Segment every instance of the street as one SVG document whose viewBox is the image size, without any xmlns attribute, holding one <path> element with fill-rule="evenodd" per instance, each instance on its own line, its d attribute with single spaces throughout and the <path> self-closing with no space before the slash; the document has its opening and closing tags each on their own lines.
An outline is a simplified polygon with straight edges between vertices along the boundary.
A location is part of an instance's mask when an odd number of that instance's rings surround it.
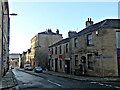
<svg viewBox="0 0 120 90">
<path fill-rule="evenodd" d="M 98 82 L 94 82 L 80 81 L 70 79 L 66 78 L 59 77 L 55 76 L 42 73 L 36 73 L 39 75 L 35 75 L 28 73 L 15 69 L 13 69 L 13 73 L 14 73 L 16 78 L 18 81 L 18 86 L 20 90 L 24 90 L 22 89 L 28 90 L 26 89 L 30 90 L 44 88 L 73 88 L 73 89 L 77 88 L 81 89 L 96 88 L 105 88 L 111 89 L 115 88 L 109 85 L 103 84 Z M 30 71 L 33 73 L 35 72 Z"/>
</svg>

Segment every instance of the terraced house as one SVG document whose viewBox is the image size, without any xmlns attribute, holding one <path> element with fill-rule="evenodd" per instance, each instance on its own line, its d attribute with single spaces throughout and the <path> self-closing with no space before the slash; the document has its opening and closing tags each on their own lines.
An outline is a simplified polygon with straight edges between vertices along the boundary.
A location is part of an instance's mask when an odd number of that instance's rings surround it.
<svg viewBox="0 0 120 90">
<path fill-rule="evenodd" d="M 70 64 L 69 69 L 71 73 L 76 74 L 80 74 L 78 75 L 84 74 L 85 76 L 85 74 L 93 76 L 114 76 L 119 76 L 120 74 L 120 49 L 119 51 L 120 45 L 120 19 L 106 19 L 97 23 L 93 24 L 93 21 L 91 21 L 91 17 L 85 24 L 86 24 L 86 28 L 77 33 L 74 33 L 70 34 L 69 32 L 69 37 L 68 41 L 69 45 L 69 57 L 67 57 L 71 60 L 69 60 Z M 54 59 L 54 54 L 50 54 L 52 55 L 51 61 L 53 60 L 54 62 L 53 67 L 56 68 L 56 66 L 59 67 L 60 63 L 57 63 L 58 65 L 55 64 L 56 62 L 55 58 Z M 49 49 L 55 48 L 54 45 L 52 46 L 53 45 L 49 46 Z M 63 51 L 66 49 L 62 48 Z M 58 44 L 57 46 L 59 46 L 59 41 Z M 60 60 L 56 61 L 58 62 Z M 55 57 L 58 58 L 60 57 Z M 54 68 L 53 70 L 55 70 Z M 64 55 L 63 56 L 64 58 Z"/>
<path fill-rule="evenodd" d="M 70 73 L 70 65 L 69 50 L 69 38 L 65 38 L 67 39 L 64 39 L 60 41 L 59 41 L 56 43 L 50 46 L 49 47 L 49 66 L 50 70 L 52 70 L 58 72 L 63 72 Z"/>
</svg>

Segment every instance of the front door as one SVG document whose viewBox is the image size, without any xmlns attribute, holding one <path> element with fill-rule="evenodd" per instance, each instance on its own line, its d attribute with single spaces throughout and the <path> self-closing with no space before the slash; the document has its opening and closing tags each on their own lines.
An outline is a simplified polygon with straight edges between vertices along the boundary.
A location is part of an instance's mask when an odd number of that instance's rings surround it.
<svg viewBox="0 0 120 90">
<path fill-rule="evenodd" d="M 120 77 L 120 57 L 117 58 L 118 62 L 118 73 Z"/>
<path fill-rule="evenodd" d="M 65 66 L 65 71 L 66 73 L 70 73 L 70 61 L 66 60 L 65 62 L 66 68 Z"/>
<path fill-rule="evenodd" d="M 58 72 L 58 59 L 56 57 L 55 62 L 55 72 Z"/>
</svg>

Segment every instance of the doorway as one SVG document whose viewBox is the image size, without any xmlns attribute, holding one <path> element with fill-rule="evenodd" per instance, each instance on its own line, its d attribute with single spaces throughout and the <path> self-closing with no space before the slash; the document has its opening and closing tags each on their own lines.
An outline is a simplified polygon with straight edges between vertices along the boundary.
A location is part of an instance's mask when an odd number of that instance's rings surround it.
<svg viewBox="0 0 120 90">
<path fill-rule="evenodd" d="M 66 73 L 70 73 L 70 61 L 66 60 L 65 62 L 66 68 L 65 66 L 65 71 Z"/>
<path fill-rule="evenodd" d="M 56 57 L 55 62 L 55 72 L 58 72 L 58 59 Z"/>
<path fill-rule="evenodd" d="M 118 74 L 120 77 L 120 57 L 117 58 L 118 62 Z"/>
</svg>

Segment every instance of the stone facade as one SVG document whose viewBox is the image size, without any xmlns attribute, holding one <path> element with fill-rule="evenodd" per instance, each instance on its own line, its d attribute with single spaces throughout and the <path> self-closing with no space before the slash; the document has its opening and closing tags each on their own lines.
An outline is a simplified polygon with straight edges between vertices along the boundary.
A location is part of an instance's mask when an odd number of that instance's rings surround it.
<svg viewBox="0 0 120 90">
<path fill-rule="evenodd" d="M 119 66 L 120 58 L 120 49 L 119 51 L 120 41 L 119 43 L 120 37 L 119 33 L 120 29 L 120 20 L 118 19 L 106 19 L 100 22 L 93 24 L 93 20 L 92 22 L 89 18 L 87 22 L 86 20 L 86 28 L 77 33 L 75 32 L 69 32 L 69 42 L 68 40 L 69 46 L 69 53 L 68 57 L 70 60 L 70 64 L 69 68 L 70 72 L 74 74 L 85 75 L 98 76 L 102 77 L 107 76 L 119 76 L 120 74 L 120 64 Z M 58 42 L 57 43 L 50 46 L 49 45 L 49 49 L 57 47 L 65 43 L 59 43 L 63 41 L 62 40 Z M 56 56 L 58 57 L 59 54 L 56 55 L 52 54 L 52 56 L 51 60 L 55 61 Z M 54 68 L 53 70 L 55 71 L 55 66 L 59 67 L 59 63 L 58 62 L 58 66 L 54 64 L 52 68 Z M 62 48 L 64 52 L 64 50 L 66 49 Z M 58 71 L 60 71 L 59 68 Z M 63 65 L 64 67 L 64 62 Z M 64 70 L 63 71 L 64 73 Z"/>
<path fill-rule="evenodd" d="M 69 38 L 65 38 L 67 39 L 62 39 L 64 40 L 59 41 L 56 43 L 50 46 L 49 47 L 49 66 L 50 70 L 57 71 L 55 72 L 59 71 L 57 72 L 63 72 L 70 73 L 70 65 L 69 50 Z"/>
<path fill-rule="evenodd" d="M 18 53 L 11 53 L 9 56 L 10 65 L 10 69 L 11 67 L 14 68 L 18 68 L 19 66 L 19 60 L 21 55 Z"/>
<path fill-rule="evenodd" d="M 4 0 L 4 2 L 1 1 L 3 0 L 0 0 L 0 47 L 1 45 L 0 50 L 0 76 L 1 78 L 4 74 L 5 76 L 5 72 L 8 71 L 9 65 L 9 44 L 10 32 L 9 34 L 10 30 L 9 32 L 10 21 L 9 14 L 9 9 L 8 0 Z"/>
<path fill-rule="evenodd" d="M 48 67 L 48 46 L 62 39 L 62 34 L 59 34 L 59 30 L 57 29 L 56 33 L 52 32 L 52 30 L 50 29 L 46 30 L 45 32 L 41 32 L 34 36 L 31 40 L 31 54 L 32 66 L 35 67 L 33 66 L 38 66 L 38 65 L 42 66 L 42 67 L 47 69 Z"/>
</svg>

